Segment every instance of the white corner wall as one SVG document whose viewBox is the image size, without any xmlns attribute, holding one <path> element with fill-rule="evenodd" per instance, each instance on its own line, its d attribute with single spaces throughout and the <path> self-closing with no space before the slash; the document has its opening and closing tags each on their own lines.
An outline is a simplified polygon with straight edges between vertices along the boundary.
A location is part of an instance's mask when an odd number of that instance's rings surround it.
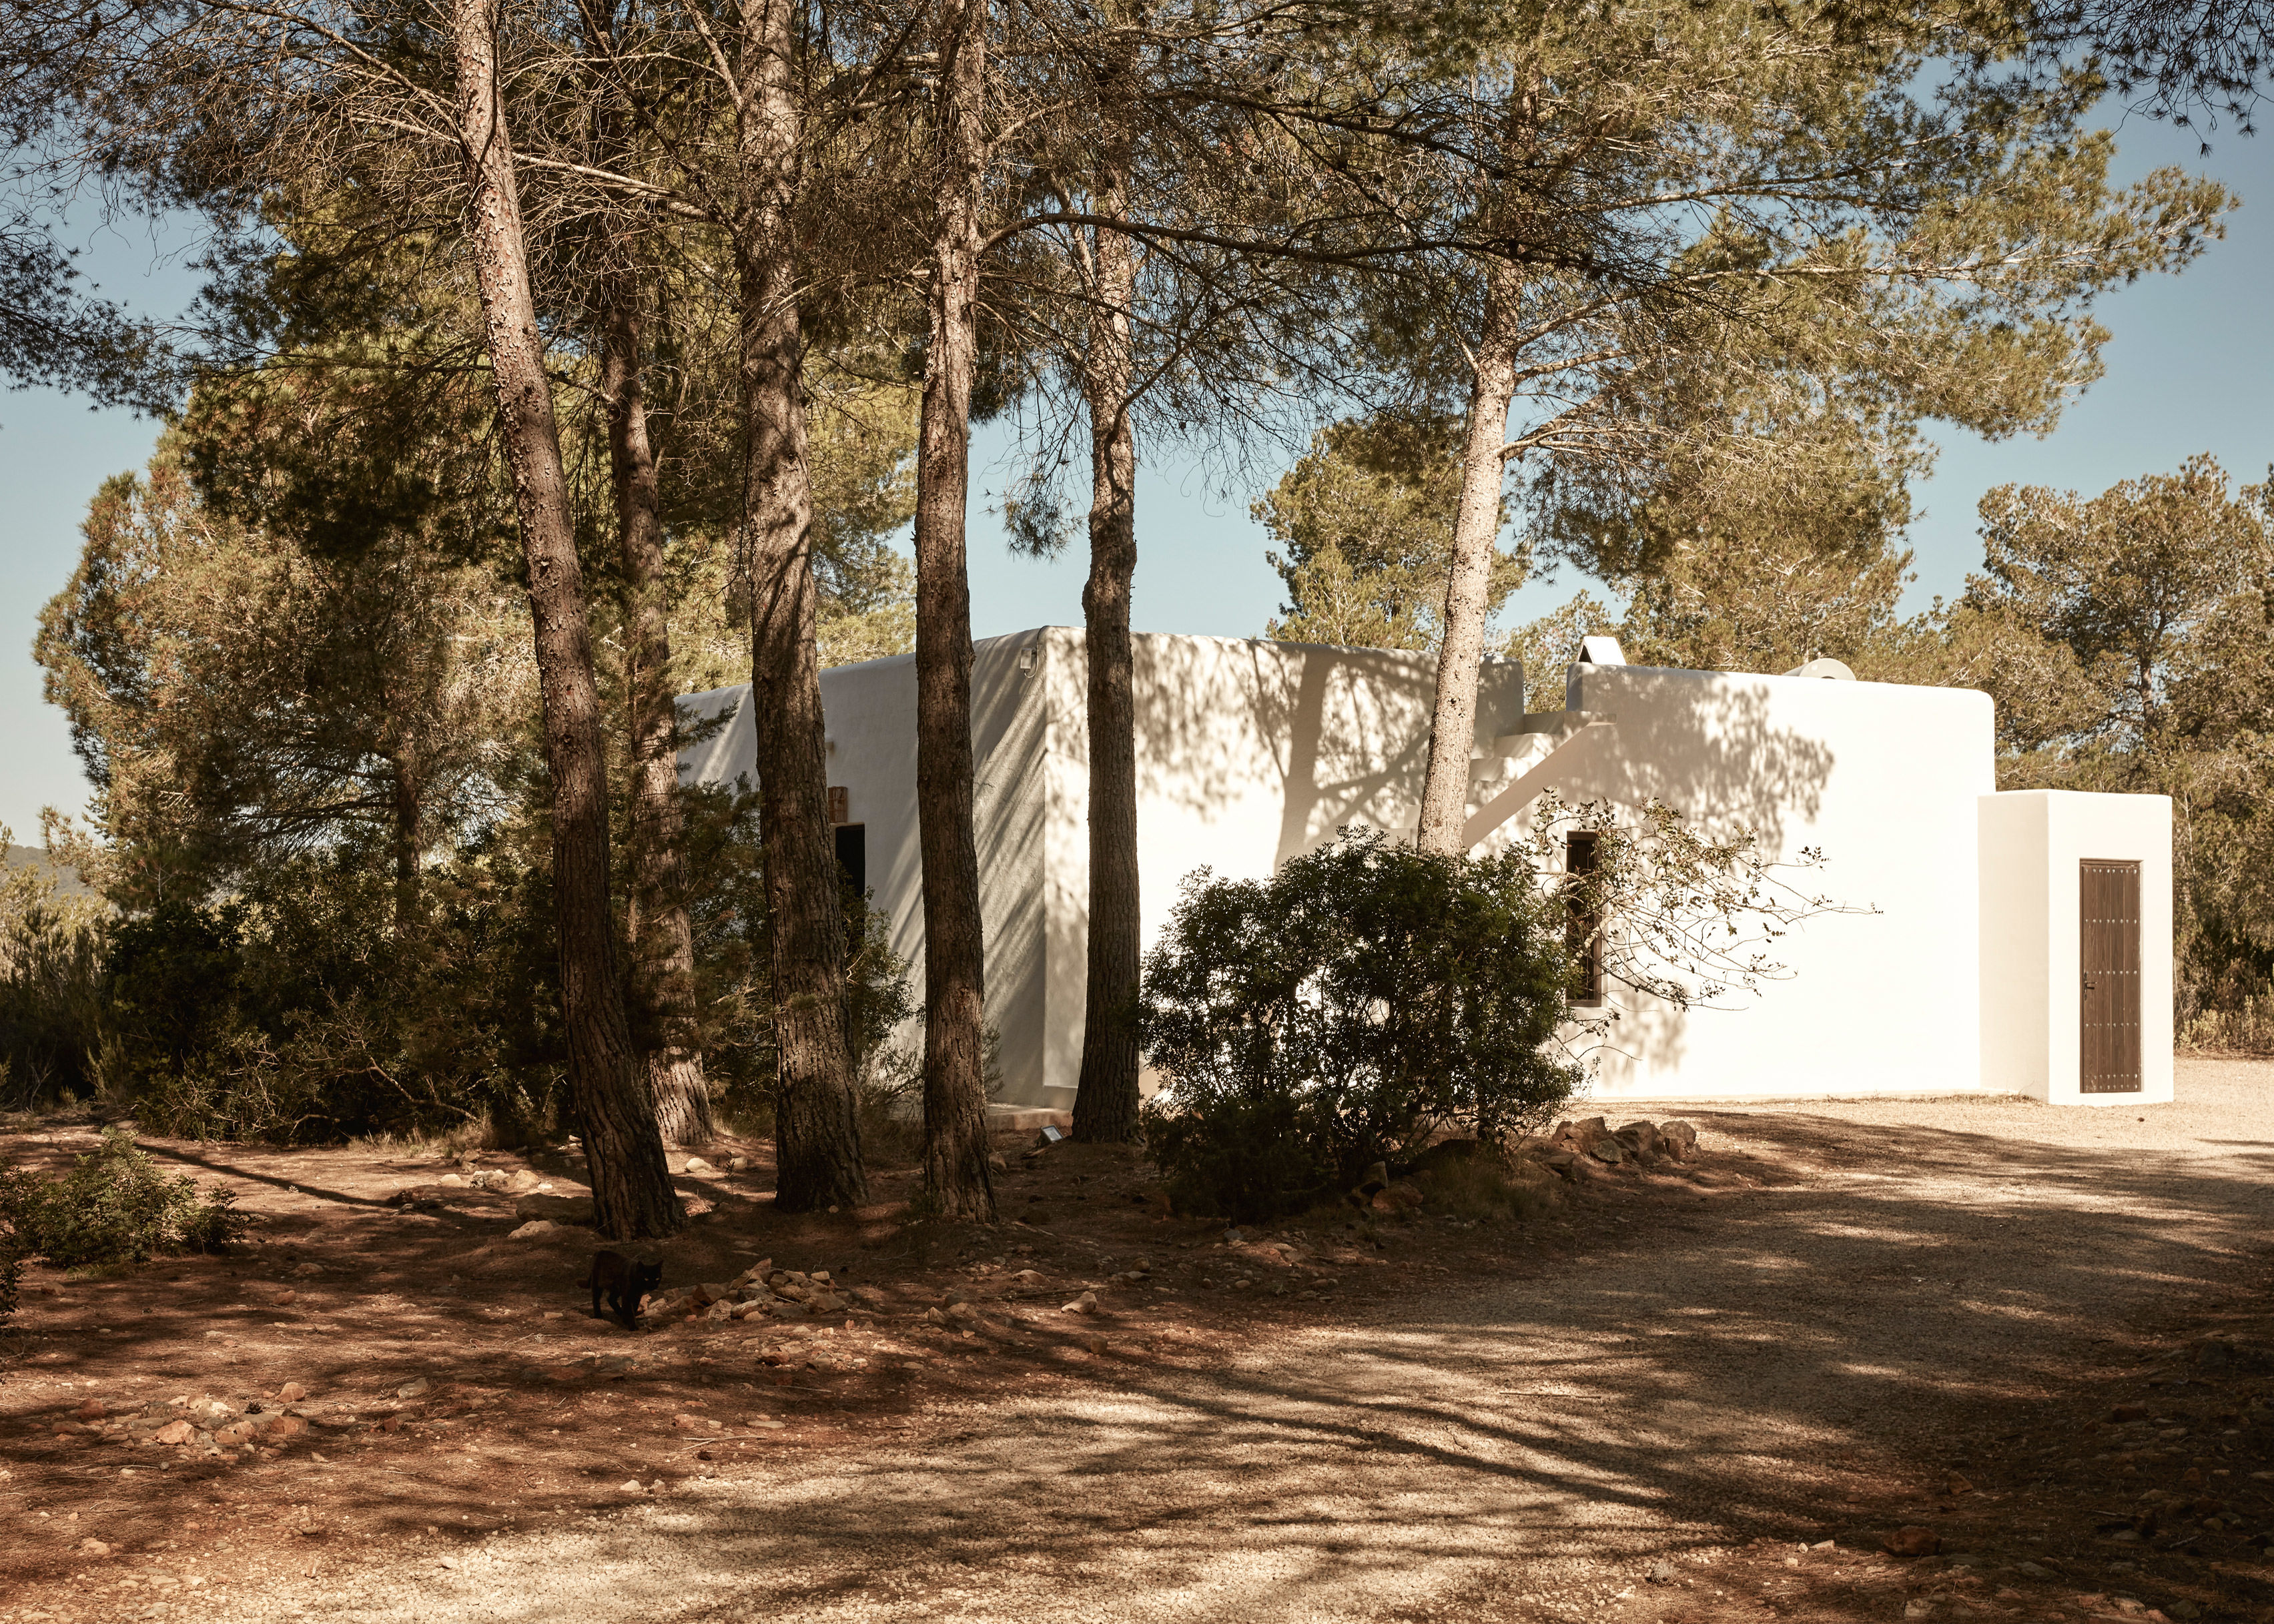
<svg viewBox="0 0 2274 1624">
<path fill-rule="evenodd" d="M 1856 911 L 1820 914 L 1760 948 L 1789 973 L 1723 999 L 1726 1007 L 1690 1009 L 1630 992 L 1598 1061 L 1598 1098 L 1739 1098 L 1971 1092 L 1980 1086 L 1977 800 L 1994 786 L 1992 704 L 1980 692 L 1841 680 L 1632 667 L 1576 666 L 1570 687 L 1577 708 L 1612 718 L 1549 759 L 1551 783 L 1567 802 L 1606 800 L 1631 814 L 1655 798 L 1706 833 L 1751 830 L 1772 859 L 1790 863 L 1817 847 L 1823 865 L 1790 873 L 1792 885 Z"/>
<path fill-rule="evenodd" d="M 1156 942 L 1187 874 L 1204 865 L 1228 877 L 1266 877 L 1287 857 L 1316 848 L 1348 824 L 1411 830 L 1418 812 L 1436 667 L 1428 656 L 1269 642 L 1141 634 L 1134 638 L 1141 916 L 1146 947 Z M 975 812 L 986 958 L 988 1021 L 998 1034 L 999 1101 L 1067 1107 L 1078 1079 L 1087 986 L 1088 767 L 1086 640 L 1079 628 L 1047 628 L 976 643 L 973 672 Z M 915 673 L 911 656 L 823 672 L 829 783 L 847 789 L 849 821 L 862 824 L 870 891 L 922 999 L 923 931 L 915 773 Z M 681 754 L 681 775 L 691 782 L 729 782 L 753 771 L 754 737 L 744 686 L 681 697 L 682 714 L 695 719 L 738 707 L 730 725 Z M 1521 666 L 1495 659 L 1482 672 L 1477 730 L 1480 744 L 1516 728 L 1521 714 Z M 914 1022 L 894 1041 L 922 1042 Z"/>
<path fill-rule="evenodd" d="M 2172 808 L 2167 796 L 2024 790 L 1980 797 L 1982 1072 L 1984 1086 L 2063 1105 L 2120 1106 L 2168 1101 L 2172 1098 Z M 2142 1089 L 2135 1094 L 2086 1094 L 2082 1091 L 2082 863 L 2088 859 L 2134 861 L 2141 864 Z"/>
<path fill-rule="evenodd" d="M 987 970 L 986 1021 L 1000 1034 L 996 1057 L 1005 1079 L 999 1098 L 1039 1103 L 1045 1022 L 1043 988 L 1045 924 L 1042 885 L 1046 715 L 1036 632 L 975 643 L 971 681 L 975 780 L 974 817 Z M 913 655 L 828 669 L 822 673 L 828 782 L 847 791 L 847 821 L 863 826 L 866 876 L 872 905 L 885 915 L 892 950 L 908 963 L 911 989 L 921 1004 L 924 975 L 922 883 L 915 762 L 916 679 Z M 755 735 L 744 685 L 680 698 L 681 716 L 697 719 L 736 708 L 729 726 L 681 753 L 680 771 L 686 781 L 728 783 L 753 772 Z M 921 1022 L 910 1021 L 891 1041 L 921 1045 Z"/>
<path fill-rule="evenodd" d="M 1139 633 L 1133 638 L 1141 931 L 1147 951 L 1157 942 L 1187 877 L 1204 866 L 1223 878 L 1268 878 L 1282 861 L 1329 842 L 1345 825 L 1410 831 L 1417 823 L 1436 675 L 1432 656 L 1259 640 Z M 1086 1004 L 1089 845 L 1086 639 L 1080 628 L 1049 628 L 1035 635 L 1049 695 L 1044 876 L 1048 945 L 1044 1067 L 1036 1102 L 1068 1106 L 1078 1079 Z M 1521 665 L 1495 658 L 1481 669 L 1475 742 L 1480 748 L 1517 726 L 1523 711 Z"/>
</svg>

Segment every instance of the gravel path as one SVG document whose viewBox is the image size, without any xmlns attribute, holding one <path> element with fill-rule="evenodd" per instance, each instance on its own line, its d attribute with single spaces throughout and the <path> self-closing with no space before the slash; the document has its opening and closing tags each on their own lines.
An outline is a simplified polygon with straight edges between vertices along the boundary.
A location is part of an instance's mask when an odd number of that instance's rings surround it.
<svg viewBox="0 0 2274 1624">
<path fill-rule="evenodd" d="M 1909 1446 L 1964 1425 L 1977 1407 L 2027 1399 L 2134 1358 L 2139 1324 L 2232 1286 L 2274 1217 L 2274 1065 L 2182 1061 L 2177 1105 L 2084 1111 L 2007 1101 L 1841 1102 L 1696 1112 L 1711 1165 L 1757 1174 L 1760 1188 L 1635 1200 L 1625 1232 L 1568 1265 L 1474 1292 L 1416 1297 L 1396 1323 L 1324 1329 L 1270 1345 L 1205 1379 L 1170 1372 L 1131 1386 L 945 1417 L 922 1445 L 892 1455 L 806 1456 L 819 1470 L 704 1482 L 664 1501 L 558 1530 L 493 1538 L 448 1570 L 406 1567 L 266 1597 L 231 1596 L 212 1617 L 386 1620 L 1281 1620 L 1520 1617 L 1602 1613 L 1658 1557 L 1683 1559 L 1755 1537 L 1821 1538 L 1839 1526 L 1840 1507 L 1916 1465 Z"/>
</svg>

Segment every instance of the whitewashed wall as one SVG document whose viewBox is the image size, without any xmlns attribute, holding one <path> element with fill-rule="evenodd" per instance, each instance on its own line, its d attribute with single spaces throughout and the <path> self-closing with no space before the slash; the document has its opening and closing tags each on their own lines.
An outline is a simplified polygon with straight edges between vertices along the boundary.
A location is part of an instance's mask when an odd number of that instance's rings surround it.
<svg viewBox="0 0 2274 1624">
<path fill-rule="evenodd" d="M 1767 948 L 1792 974 L 1726 1001 L 1733 1007 L 1682 1011 L 1660 1001 L 1635 996 L 1599 1058 L 1601 1098 L 1706 1098 L 1976 1090 L 1979 1086 L 1977 802 L 1993 787 L 1992 702 L 1979 692 L 1837 680 L 1615 666 L 1575 666 L 1567 694 L 1578 709 L 1611 717 L 1549 759 L 1545 775 L 1567 801 L 1604 800 L 1634 809 L 1656 798 L 1709 832 L 1749 829 L 1781 860 L 1820 847 L 1824 865 L 1793 876 L 1798 887 L 1871 912 L 1818 916 Z"/>
<path fill-rule="evenodd" d="M 1434 677 L 1434 660 L 1421 656 L 1276 643 L 1140 634 L 1134 640 L 1141 914 L 1147 947 L 1157 938 L 1185 876 L 1204 865 L 1231 878 L 1268 876 L 1280 861 L 1328 842 L 1344 824 L 1411 830 L 1418 809 Z M 988 960 L 988 1019 L 999 1033 L 1000 1099 L 1012 1103 L 1068 1106 L 1078 1074 L 1086 997 L 1088 797 L 1085 640 L 1079 628 L 1049 628 L 976 643 L 974 667 L 975 813 Z M 915 786 L 915 672 L 912 656 L 824 672 L 830 783 L 847 788 L 849 819 L 864 824 L 868 883 L 921 996 L 922 932 Z M 684 753 L 681 770 L 693 782 L 726 782 L 751 771 L 753 732 L 739 710 L 733 724 Z M 1479 710 L 1479 748 L 1519 725 L 1522 672 L 1513 661 L 1486 666 Z M 689 717 L 710 717 L 748 695 L 743 686 L 683 698 Z"/>
</svg>

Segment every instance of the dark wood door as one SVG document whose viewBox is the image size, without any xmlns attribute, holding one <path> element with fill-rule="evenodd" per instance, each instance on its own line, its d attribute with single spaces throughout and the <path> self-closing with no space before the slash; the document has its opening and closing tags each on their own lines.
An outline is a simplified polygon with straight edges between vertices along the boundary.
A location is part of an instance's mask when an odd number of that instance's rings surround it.
<svg viewBox="0 0 2274 1624">
<path fill-rule="evenodd" d="M 2135 1093 L 2142 1089 L 2140 864 L 2136 861 L 2086 859 L 2081 864 L 2081 1092 L 2087 1094 Z"/>
</svg>

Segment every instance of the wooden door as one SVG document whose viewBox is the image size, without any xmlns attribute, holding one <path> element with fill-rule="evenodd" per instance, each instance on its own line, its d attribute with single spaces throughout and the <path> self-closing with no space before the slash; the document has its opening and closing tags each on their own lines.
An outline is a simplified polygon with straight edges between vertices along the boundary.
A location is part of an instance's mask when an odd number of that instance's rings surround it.
<svg viewBox="0 0 2274 1624">
<path fill-rule="evenodd" d="M 2141 984 L 2141 867 L 2137 861 L 2086 859 L 2081 862 L 2081 1092 L 2087 1094 L 2136 1093 L 2142 1089 Z"/>
</svg>

